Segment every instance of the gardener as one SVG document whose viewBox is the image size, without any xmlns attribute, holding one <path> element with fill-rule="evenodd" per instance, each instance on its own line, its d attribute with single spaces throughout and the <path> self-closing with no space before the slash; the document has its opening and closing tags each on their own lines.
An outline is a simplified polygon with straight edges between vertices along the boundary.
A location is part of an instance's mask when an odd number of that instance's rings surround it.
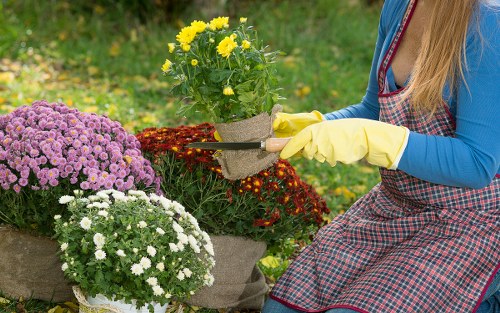
<svg viewBox="0 0 500 313">
<path fill-rule="evenodd" d="M 281 158 L 288 158 L 299 152 L 305 157 L 334 165 L 338 162 L 351 163 L 364 158 L 370 163 L 381 167 L 381 183 L 360 199 L 345 213 L 320 230 L 312 244 L 301 253 L 274 287 L 262 312 L 364 312 L 377 313 L 400 312 L 500 312 L 500 208 L 500 0 L 386 0 L 382 11 L 376 48 L 367 92 L 361 103 L 341 110 L 323 115 L 318 112 L 295 114 L 278 113 L 274 125 L 277 136 L 294 136 L 281 153 Z"/>
</svg>

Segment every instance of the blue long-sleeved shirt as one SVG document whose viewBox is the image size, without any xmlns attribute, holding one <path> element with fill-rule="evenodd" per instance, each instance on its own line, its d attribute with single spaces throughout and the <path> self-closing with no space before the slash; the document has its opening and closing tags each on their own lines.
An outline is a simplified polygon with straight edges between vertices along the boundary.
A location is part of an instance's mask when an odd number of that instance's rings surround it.
<svg viewBox="0 0 500 313">
<path fill-rule="evenodd" d="M 410 132 L 408 144 L 397 168 L 418 178 L 435 183 L 460 187 L 481 188 L 487 186 L 500 172 L 500 7 L 491 7 L 481 3 L 467 35 L 466 52 L 467 67 L 464 74 L 466 83 L 461 83 L 456 94 L 451 95 L 446 89 L 443 97 L 447 102 L 456 121 L 456 133 L 454 138 Z M 378 120 L 379 116 L 378 88 L 377 75 L 380 64 L 399 27 L 409 0 L 386 0 L 381 15 L 378 36 L 368 86 L 365 95 L 360 103 L 324 115 L 327 120 L 342 118 L 366 118 Z M 389 70 L 387 78 L 392 89 L 397 90 L 392 73 Z M 499 0 L 489 0 L 494 2 Z"/>
</svg>

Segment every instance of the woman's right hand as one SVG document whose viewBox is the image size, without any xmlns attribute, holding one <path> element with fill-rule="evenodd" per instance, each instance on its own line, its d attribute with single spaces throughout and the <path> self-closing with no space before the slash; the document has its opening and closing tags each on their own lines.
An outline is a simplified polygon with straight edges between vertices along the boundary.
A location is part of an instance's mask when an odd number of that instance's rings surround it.
<svg viewBox="0 0 500 313">
<path fill-rule="evenodd" d="M 318 111 L 315 110 L 309 113 L 297 113 L 293 114 L 285 113 L 280 112 L 276 113 L 276 117 L 273 122 L 273 126 L 275 137 L 289 137 L 293 136 L 299 132 L 306 127 L 313 124 L 321 122 L 325 120 L 322 114 Z"/>
</svg>

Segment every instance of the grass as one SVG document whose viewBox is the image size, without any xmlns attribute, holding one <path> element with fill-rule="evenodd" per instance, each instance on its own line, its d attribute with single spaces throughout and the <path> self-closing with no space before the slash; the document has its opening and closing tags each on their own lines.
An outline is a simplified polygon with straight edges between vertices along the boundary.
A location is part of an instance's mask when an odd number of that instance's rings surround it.
<svg viewBox="0 0 500 313">
<path fill-rule="evenodd" d="M 163 14 L 147 14 L 144 21 L 126 7 L 140 2 L 130 0 L 112 4 L 108 1 L 71 2 L 61 1 L 7 0 L 0 3 L 0 115 L 38 99 L 63 102 L 84 111 L 104 114 L 122 123 L 129 132 L 137 132 L 147 127 L 171 127 L 202 122 L 203 118 L 187 120 L 175 115 L 177 100 L 169 95 L 170 83 L 162 76 L 160 68 L 168 54 L 166 43 L 174 40 L 179 28 L 195 19 L 210 20 L 207 9 L 191 7 L 177 14 L 169 14 L 167 23 Z M 230 21 L 235 21 L 241 16 L 248 17 L 248 23 L 255 26 L 262 40 L 273 49 L 285 52 L 278 64 L 282 94 L 286 99 L 282 104 L 286 113 L 305 112 L 315 109 L 325 113 L 360 101 L 366 87 L 376 35 L 380 5 L 368 6 L 361 0 L 272 0 L 266 1 L 228 0 L 226 6 L 214 15 L 231 17 Z M 325 199 L 332 212 L 331 217 L 344 211 L 357 199 L 379 181 L 377 169 L 362 162 L 349 166 L 340 164 L 335 167 L 313 161 L 291 159 L 301 177 L 314 186 Z M 55 305 L 31 301 L 25 303 L 28 312 L 44 312 Z M 0 312 L 15 312 L 16 300 L 4 305 L 0 300 Z M 268 275 L 280 276 L 276 269 L 269 269 Z"/>
</svg>

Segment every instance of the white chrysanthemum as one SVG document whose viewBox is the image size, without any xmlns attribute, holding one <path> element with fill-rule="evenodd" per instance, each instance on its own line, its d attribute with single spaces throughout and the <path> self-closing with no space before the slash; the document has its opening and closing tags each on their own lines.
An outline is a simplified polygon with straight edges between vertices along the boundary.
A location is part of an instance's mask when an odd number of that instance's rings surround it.
<svg viewBox="0 0 500 313">
<path fill-rule="evenodd" d="M 67 263 L 63 263 L 61 267 L 62 271 L 66 271 L 68 268 L 69 267 Z"/>
<path fill-rule="evenodd" d="M 188 244 L 189 242 L 188 236 L 186 234 L 182 233 L 178 233 L 177 235 L 177 239 L 183 244 Z"/>
<path fill-rule="evenodd" d="M 165 270 L 165 266 L 163 262 L 161 262 L 157 264 L 156 267 L 160 272 L 163 272 Z"/>
<path fill-rule="evenodd" d="M 142 229 L 143 228 L 147 227 L 147 223 L 144 221 L 140 221 L 137 225 L 137 227 Z"/>
<path fill-rule="evenodd" d="M 141 264 L 133 264 L 131 267 L 131 271 L 134 275 L 138 276 L 144 273 L 144 270 Z"/>
<path fill-rule="evenodd" d="M 101 198 L 99 196 L 95 195 L 90 195 L 88 198 L 89 201 L 93 202 L 97 202 L 101 200 Z"/>
<path fill-rule="evenodd" d="M 93 241 L 94 243 L 97 247 L 101 247 L 104 246 L 106 240 L 104 235 L 100 233 L 96 233 L 93 237 Z"/>
<path fill-rule="evenodd" d="M 67 195 L 65 195 L 59 198 L 59 203 L 62 204 L 66 204 L 74 200 L 75 198 L 75 197 Z"/>
<path fill-rule="evenodd" d="M 164 207 L 162 208 L 169 209 L 172 203 L 172 201 L 163 197 L 160 197 L 159 201 L 160 203 L 160 204 Z"/>
<path fill-rule="evenodd" d="M 157 285 L 152 287 L 154 295 L 156 296 L 160 296 L 164 294 L 164 289 Z"/>
<path fill-rule="evenodd" d="M 146 251 L 147 251 L 148 254 L 152 257 L 154 257 L 156 255 L 157 251 L 153 246 L 148 246 Z"/>
<path fill-rule="evenodd" d="M 127 202 L 128 200 L 128 199 L 123 193 L 121 194 L 117 193 L 113 193 L 113 195 L 112 195 L 116 202 Z"/>
<path fill-rule="evenodd" d="M 147 197 L 147 195 L 144 191 L 138 190 L 128 190 L 128 195 L 137 196 L 143 196 Z"/>
<path fill-rule="evenodd" d="M 185 246 L 184 245 L 183 243 L 179 242 L 177 245 L 178 250 L 180 251 L 184 251 Z"/>
<path fill-rule="evenodd" d="M 147 279 L 146 278 L 146 282 L 151 286 L 155 286 L 158 285 L 158 281 L 156 277 L 151 277 Z"/>
<path fill-rule="evenodd" d="M 85 230 L 89 230 L 91 226 L 92 223 L 90 219 L 86 217 L 84 217 L 80 222 L 80 226 Z"/>
<path fill-rule="evenodd" d="M 184 231 L 183 227 L 178 224 L 178 223 L 174 221 L 172 224 L 172 228 L 178 233 L 183 233 Z"/>
<path fill-rule="evenodd" d="M 54 220 L 58 220 L 61 219 L 62 216 L 60 215 L 55 215 L 54 218 Z"/>
<path fill-rule="evenodd" d="M 175 201 L 172 201 L 172 205 L 171 206 L 176 212 L 177 213 L 183 215 L 181 214 L 185 213 L 185 211 L 184 207 L 179 203 Z"/>
<path fill-rule="evenodd" d="M 185 276 L 189 278 L 193 274 L 191 270 L 189 268 L 185 268 L 184 267 L 183 272 L 185 275 Z"/>
<path fill-rule="evenodd" d="M 62 250 L 60 251 L 65 251 L 68 247 L 68 243 L 62 243 L 60 249 Z"/>
<path fill-rule="evenodd" d="M 140 261 L 140 265 L 145 269 L 147 269 L 151 267 L 151 261 L 150 259 L 146 257 L 142 257 Z"/>
<path fill-rule="evenodd" d="M 131 225 L 129 224 L 126 228 L 126 230 L 131 230 Z"/>
<path fill-rule="evenodd" d="M 139 252 L 138 248 L 134 248 L 132 249 L 135 254 L 137 254 Z"/>
<path fill-rule="evenodd" d="M 161 228 L 157 227 L 159 228 L 156 228 L 156 232 L 161 235 L 164 235 L 165 233 L 165 231 Z"/>
<path fill-rule="evenodd" d="M 204 275 L 204 281 L 206 286 L 212 286 L 214 282 L 214 276 L 212 274 L 208 273 Z"/>
<path fill-rule="evenodd" d="M 214 252 L 213 245 L 211 242 L 208 242 L 205 246 L 204 244 L 204 249 L 212 256 L 214 256 Z"/>
<path fill-rule="evenodd" d="M 95 255 L 96 259 L 99 260 L 104 260 L 106 257 L 106 253 L 102 250 L 98 249 L 100 250 L 96 250 Z"/>
<path fill-rule="evenodd" d="M 96 194 L 96 196 L 103 200 L 108 200 L 109 198 L 109 196 L 107 192 L 102 191 L 98 191 Z"/>
<path fill-rule="evenodd" d="M 191 235 L 189 235 L 188 238 L 189 243 L 192 248 L 195 252 L 196 253 L 200 253 L 200 249 L 197 240 Z"/>
<path fill-rule="evenodd" d="M 126 255 L 124 251 L 120 249 L 118 250 L 117 250 L 116 254 L 121 257 L 125 257 Z"/>
<path fill-rule="evenodd" d="M 106 202 L 101 202 L 100 204 L 100 208 L 102 209 L 106 209 L 110 207 L 110 205 Z"/>
<path fill-rule="evenodd" d="M 100 216 L 106 217 L 108 216 L 108 212 L 105 210 L 101 210 L 96 213 Z"/>
<path fill-rule="evenodd" d="M 169 246 L 170 250 L 174 252 L 178 252 L 179 250 L 176 244 L 174 243 L 169 243 Z"/>
<path fill-rule="evenodd" d="M 73 192 L 75 196 L 79 196 L 83 195 L 83 190 L 73 190 Z"/>
<path fill-rule="evenodd" d="M 170 299 L 172 296 L 172 294 L 168 293 L 166 293 L 165 296 L 165 298 Z"/>
<path fill-rule="evenodd" d="M 207 232 L 203 231 L 201 231 L 201 236 L 202 234 L 203 239 L 206 243 L 211 242 L 210 236 L 209 236 Z"/>
<path fill-rule="evenodd" d="M 159 195 L 152 193 L 149 195 L 149 199 L 154 202 L 159 202 L 161 198 Z"/>
<path fill-rule="evenodd" d="M 185 275 L 183 271 L 181 270 L 180 270 L 177 275 L 177 277 L 176 275 L 177 279 L 181 281 L 185 279 Z"/>
</svg>

